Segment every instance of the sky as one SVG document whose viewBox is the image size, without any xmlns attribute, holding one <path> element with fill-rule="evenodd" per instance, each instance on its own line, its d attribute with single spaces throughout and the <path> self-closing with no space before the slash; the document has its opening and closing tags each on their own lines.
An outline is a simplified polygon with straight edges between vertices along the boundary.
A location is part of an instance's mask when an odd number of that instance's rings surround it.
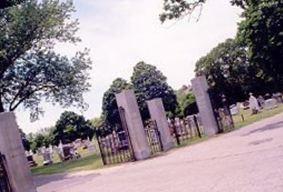
<svg viewBox="0 0 283 192">
<path fill-rule="evenodd" d="M 240 20 L 241 9 L 231 6 L 228 0 L 208 0 L 204 7 L 198 20 L 199 12 L 197 12 L 189 18 L 164 24 L 159 21 L 159 15 L 162 9 L 162 0 L 74 0 L 75 6 L 77 11 L 74 15 L 74 18 L 78 18 L 80 22 L 80 30 L 77 34 L 82 38 L 82 42 L 75 46 L 69 45 L 57 45 L 57 51 L 63 54 L 70 56 L 74 55 L 75 51 L 82 50 L 85 46 L 91 50 L 90 55 L 93 62 L 92 70 L 90 73 L 91 78 L 90 82 L 92 86 L 90 91 L 85 94 L 85 100 L 89 106 L 88 111 L 81 111 L 77 109 L 71 108 L 64 109 L 58 105 L 53 105 L 46 103 L 41 103 L 45 113 L 37 122 L 30 122 L 28 111 L 21 108 L 16 111 L 17 120 L 19 125 L 26 133 L 39 131 L 40 129 L 54 125 L 59 118 L 61 113 L 67 110 L 71 110 L 83 115 L 88 119 L 100 116 L 101 110 L 103 93 L 107 90 L 114 79 L 120 77 L 129 80 L 133 70 L 134 65 L 141 61 L 157 66 L 168 79 L 168 84 L 175 89 L 179 89 L 183 85 L 188 85 L 194 76 L 194 67 L 197 60 L 201 57 L 206 55 L 213 47 L 229 38 L 233 38 L 237 30 L 237 24 Z"/>
</svg>

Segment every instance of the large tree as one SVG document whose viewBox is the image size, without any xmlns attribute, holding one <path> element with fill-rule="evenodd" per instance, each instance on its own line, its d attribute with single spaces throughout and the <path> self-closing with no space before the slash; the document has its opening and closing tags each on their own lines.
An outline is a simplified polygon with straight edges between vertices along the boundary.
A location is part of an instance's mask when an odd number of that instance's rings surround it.
<svg viewBox="0 0 283 192">
<path fill-rule="evenodd" d="M 116 78 L 112 83 L 109 89 L 104 93 L 103 97 L 102 110 L 102 114 L 105 119 L 106 123 L 113 125 L 120 123 L 120 118 L 117 104 L 115 94 L 120 93 L 122 90 L 131 88 L 131 85 L 125 80 L 121 78 Z"/>
<path fill-rule="evenodd" d="M 214 93 L 220 96 L 220 95 L 225 94 L 229 98 L 231 102 L 236 102 L 236 101 L 245 99 L 249 91 L 256 92 L 265 91 L 264 82 L 259 77 L 260 71 L 253 65 L 250 62 L 247 55 L 246 47 L 239 44 L 232 39 L 227 39 L 225 42 L 221 43 L 213 49 L 205 56 L 201 58 L 197 61 L 195 70 L 197 74 L 200 73 L 206 75 L 209 84 Z M 259 88 L 259 83 L 261 85 Z"/>
<path fill-rule="evenodd" d="M 238 39 L 243 43 L 247 45 L 248 49 L 249 58 L 252 64 L 253 63 L 257 69 L 258 68 L 262 71 L 261 78 L 268 82 L 270 86 L 274 88 L 272 91 L 281 91 L 283 88 L 283 23 L 283 1 L 279 0 L 258 0 L 250 3 L 248 7 L 247 5 L 243 14 L 245 19 L 241 22 L 239 26 Z"/>
<path fill-rule="evenodd" d="M 71 15 L 74 11 L 74 7 L 72 1 L 45 0 L 27 0 L 19 6 L 15 6 L 0 10 L 0 108 L 0 112 L 7 111 L 13 111 L 21 105 L 31 110 L 31 117 L 37 118 L 38 114 L 42 112 L 40 105 L 41 100 L 44 99 L 49 102 L 58 103 L 65 107 L 72 104 L 84 108 L 83 93 L 88 90 L 90 86 L 87 81 L 89 77 L 88 71 L 90 68 L 91 62 L 88 56 L 88 50 L 78 52 L 72 59 L 55 52 L 54 47 L 57 42 L 66 43 L 77 43 L 81 39 L 75 35 L 78 29 L 78 21 L 73 19 Z"/>
<path fill-rule="evenodd" d="M 238 40 L 246 45 L 248 49 L 248 56 L 250 63 L 260 70 L 262 73 L 258 73 L 264 82 L 268 82 L 270 88 L 274 89 L 272 91 L 282 90 L 283 82 L 283 67 L 282 63 L 283 57 L 283 4 L 282 0 L 230 0 L 231 4 L 242 8 L 243 11 L 242 16 L 242 20 L 239 25 L 239 31 L 237 37 Z M 160 19 L 163 23 L 168 20 L 181 19 L 193 13 L 198 8 L 205 4 L 206 0 L 195 0 L 191 1 L 187 0 L 164 0 L 164 10 L 162 14 L 160 14 Z"/>
<path fill-rule="evenodd" d="M 175 112 L 177 105 L 177 101 L 176 96 L 173 89 L 169 86 L 167 82 L 167 78 L 154 66 L 144 62 L 140 62 L 134 67 L 134 71 L 131 80 L 137 99 L 140 109 L 143 118 L 145 119 L 149 118 L 149 113 L 147 107 L 146 101 L 151 99 L 158 98 L 162 98 L 166 112 L 176 113 Z"/>
<path fill-rule="evenodd" d="M 53 132 L 54 135 L 54 139 L 53 143 L 57 145 L 61 140 L 63 143 L 67 143 L 75 141 L 77 139 L 85 139 L 90 138 L 91 140 L 94 134 L 94 129 L 91 124 L 91 122 L 87 120 L 81 115 L 79 115 L 73 112 L 67 111 L 65 111 L 65 112 L 61 114 L 60 119 L 56 122 L 55 129 Z"/>
</svg>

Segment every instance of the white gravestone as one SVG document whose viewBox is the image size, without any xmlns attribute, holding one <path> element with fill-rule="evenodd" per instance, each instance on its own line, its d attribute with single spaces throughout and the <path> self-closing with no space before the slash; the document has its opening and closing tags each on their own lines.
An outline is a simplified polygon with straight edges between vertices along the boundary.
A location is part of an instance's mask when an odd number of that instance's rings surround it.
<svg viewBox="0 0 283 192">
<path fill-rule="evenodd" d="M 264 104 L 264 108 L 270 110 L 270 109 L 274 109 L 274 108 L 278 107 L 277 102 L 277 100 L 275 99 L 270 99 L 266 100 Z"/>
</svg>

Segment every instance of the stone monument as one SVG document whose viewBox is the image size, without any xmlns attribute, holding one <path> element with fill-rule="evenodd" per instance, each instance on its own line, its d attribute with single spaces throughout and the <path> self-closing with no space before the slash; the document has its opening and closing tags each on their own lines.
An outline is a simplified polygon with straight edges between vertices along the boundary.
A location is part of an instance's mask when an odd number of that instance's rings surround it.
<svg viewBox="0 0 283 192">
<path fill-rule="evenodd" d="M 132 145 L 136 161 L 137 160 L 142 160 L 148 158 L 150 155 L 150 150 L 148 142 L 146 136 L 142 120 L 140 113 L 135 95 L 133 90 L 125 90 L 120 93 L 116 94 L 116 98 L 118 107 L 123 109 L 128 131 L 129 135 Z"/>
<path fill-rule="evenodd" d="M 163 150 L 166 151 L 174 147 L 174 144 L 172 136 L 171 136 L 169 127 L 168 122 L 166 118 L 166 115 L 163 103 L 161 98 L 157 98 L 146 102 L 151 116 L 151 119 L 155 121 L 157 125 L 157 127 L 160 133 Z"/>
<path fill-rule="evenodd" d="M 218 133 L 218 128 L 216 120 L 214 114 L 212 106 L 208 92 L 208 87 L 209 89 L 205 76 L 198 76 L 191 81 L 194 95 L 195 95 L 197 104 L 199 111 L 200 116 L 204 129 L 204 131 L 205 135 L 210 136 L 214 135 Z"/>
<path fill-rule="evenodd" d="M 7 170 L 9 177 L 9 179 L 13 192 L 36 192 L 36 190 L 28 164 L 28 163 L 22 143 L 20 134 L 18 126 L 16 122 L 14 113 L 9 112 L 7 113 L 0 113 L 0 152 L 5 155 L 5 157 L 7 164 Z"/>
</svg>

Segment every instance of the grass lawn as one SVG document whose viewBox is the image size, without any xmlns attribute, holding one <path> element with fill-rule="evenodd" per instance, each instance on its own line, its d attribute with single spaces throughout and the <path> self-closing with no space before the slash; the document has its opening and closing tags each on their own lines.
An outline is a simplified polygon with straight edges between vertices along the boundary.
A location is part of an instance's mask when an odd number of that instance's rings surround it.
<svg viewBox="0 0 283 192">
<path fill-rule="evenodd" d="M 42 166 L 42 157 L 36 156 L 35 159 L 39 164 L 41 166 L 34 168 L 32 168 L 32 172 L 34 175 L 43 174 L 52 174 L 57 173 L 77 171 L 88 170 L 92 170 L 100 168 L 104 167 L 103 166 L 100 156 L 96 154 L 90 155 L 85 151 L 80 151 L 81 156 L 83 157 L 79 160 L 74 160 L 63 162 L 59 162 L 59 159 L 55 154 L 54 159 L 55 164 L 48 166 Z M 255 115 L 251 115 L 251 111 L 249 110 L 241 110 L 240 114 L 233 116 L 236 130 L 237 129 L 265 118 L 267 118 L 283 112 L 283 103 L 276 108 L 271 110 L 263 110 L 259 113 Z M 182 144 L 180 147 L 187 145 L 193 144 L 207 139 L 207 137 L 205 137 L 200 139 L 196 138 L 192 140 Z M 243 116 L 245 120 L 243 122 L 241 115 L 243 115 Z"/>
<path fill-rule="evenodd" d="M 48 166 L 41 166 L 34 168 L 32 168 L 32 172 L 34 175 L 45 174 L 52 174 L 66 172 L 78 171 L 87 170 L 91 170 L 99 168 L 101 168 L 103 165 L 100 157 L 94 154 L 95 155 L 91 155 L 78 160 L 72 160 L 64 162 L 58 162 Z"/>
<path fill-rule="evenodd" d="M 250 124 L 266 118 L 271 117 L 275 115 L 283 112 L 283 104 L 280 104 L 278 107 L 271 110 L 263 110 L 259 113 L 254 115 L 251 115 L 251 110 L 241 110 L 240 114 L 233 116 L 234 121 L 236 130 L 237 129 Z M 241 114 L 242 114 L 245 120 L 243 121 L 242 122 Z"/>
</svg>

